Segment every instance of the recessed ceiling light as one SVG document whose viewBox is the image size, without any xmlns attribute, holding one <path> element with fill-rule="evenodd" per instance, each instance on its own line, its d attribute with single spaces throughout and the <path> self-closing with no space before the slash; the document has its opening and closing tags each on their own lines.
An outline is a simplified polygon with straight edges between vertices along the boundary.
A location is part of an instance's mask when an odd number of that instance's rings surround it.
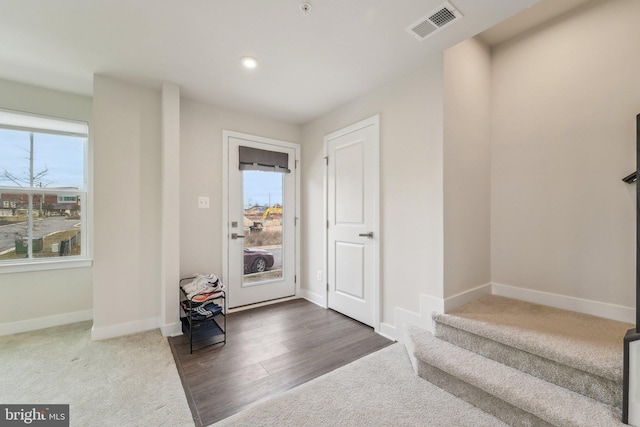
<svg viewBox="0 0 640 427">
<path fill-rule="evenodd" d="M 300 5 L 300 9 L 303 11 L 304 15 L 306 15 L 311 11 L 312 7 L 313 6 L 309 3 L 307 2 Z"/>
<path fill-rule="evenodd" d="M 254 69 L 257 67 L 258 63 L 256 59 L 252 57 L 243 57 L 241 60 L 242 65 L 246 68 L 249 69 Z"/>
</svg>

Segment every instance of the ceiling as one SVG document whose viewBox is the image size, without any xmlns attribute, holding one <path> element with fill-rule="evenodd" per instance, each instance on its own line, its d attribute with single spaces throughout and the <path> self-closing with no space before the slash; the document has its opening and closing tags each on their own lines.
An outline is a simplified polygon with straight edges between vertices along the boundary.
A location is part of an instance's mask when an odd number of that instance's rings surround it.
<svg viewBox="0 0 640 427">
<path fill-rule="evenodd" d="M 538 0 L 450 0 L 465 17 L 420 42 L 407 32 L 406 28 L 443 4 L 443 0 L 308 0 L 313 8 L 305 15 L 300 8 L 301 0 L 0 0 L 0 78 L 91 96 L 93 74 L 97 73 L 157 88 L 164 81 L 178 83 L 183 95 L 194 99 L 292 123 L 304 123 L 422 64 L 439 52 L 487 29 L 534 4 Z M 256 70 L 242 69 L 240 59 L 246 55 L 256 57 L 260 64 Z M 520 22 L 488 40 L 495 42 L 519 31 L 525 24 Z M 559 0 L 543 0 L 540 5 L 547 10 L 558 9 Z M 587 0 L 562 0 L 570 4 Z"/>
</svg>

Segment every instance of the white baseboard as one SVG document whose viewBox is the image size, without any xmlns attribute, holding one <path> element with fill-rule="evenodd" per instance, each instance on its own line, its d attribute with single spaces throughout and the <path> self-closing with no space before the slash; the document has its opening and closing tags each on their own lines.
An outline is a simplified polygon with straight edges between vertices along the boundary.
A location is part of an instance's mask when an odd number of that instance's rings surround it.
<svg viewBox="0 0 640 427">
<path fill-rule="evenodd" d="M 522 288 L 496 283 L 492 283 L 492 294 L 548 306 L 567 310 L 596 316 L 628 323 L 635 323 L 635 308 L 584 299 L 545 292 Z"/>
<path fill-rule="evenodd" d="M 176 322 L 171 324 L 161 326 L 160 328 L 161 332 L 164 337 L 170 337 L 182 335 L 182 323 L 180 322 Z"/>
<path fill-rule="evenodd" d="M 93 327 L 91 333 L 91 339 L 95 341 L 118 337 L 160 328 L 160 317 L 155 317 L 131 322 L 103 327 L 99 328 Z"/>
<path fill-rule="evenodd" d="M 389 324 L 381 323 L 379 331 L 399 342 L 404 342 L 403 328 L 405 324 L 410 324 L 429 331 L 433 333 L 432 317 L 432 313 L 437 312 L 442 312 L 444 305 L 444 300 L 439 298 L 424 294 L 421 294 L 419 300 L 419 312 L 415 312 L 398 307 L 394 309 L 395 324 Z"/>
<path fill-rule="evenodd" d="M 445 313 L 478 299 L 491 294 L 492 285 L 489 283 L 457 294 L 446 298 L 442 298 L 424 294 L 420 294 L 419 299 L 419 312 L 417 313 L 398 307 L 394 309 L 395 320 L 394 324 L 386 323 L 381 323 L 379 333 L 392 338 L 399 342 L 403 342 L 403 325 L 408 323 L 426 330 L 430 332 L 434 332 L 434 327 L 432 317 L 432 313 Z"/>
<path fill-rule="evenodd" d="M 488 296 L 492 294 L 492 284 L 488 283 L 477 287 L 457 294 L 449 297 L 445 298 L 444 303 L 444 313 L 447 313 L 469 303 L 482 298 Z"/>
<path fill-rule="evenodd" d="M 398 339 L 402 337 L 397 337 L 397 330 L 395 326 L 388 324 L 384 323 L 380 323 L 377 333 L 388 339 L 395 341 L 400 341 L 402 340 Z"/>
<path fill-rule="evenodd" d="M 445 307 L 445 300 L 442 298 L 430 296 L 431 295 L 421 294 L 420 297 L 420 306 L 421 324 L 413 324 L 434 333 L 434 328 L 433 321 L 432 317 L 433 313 L 444 313 Z M 403 325 L 398 325 L 401 327 Z"/>
<path fill-rule="evenodd" d="M 326 299 L 326 297 L 320 294 L 315 293 L 305 289 L 301 289 L 300 292 L 300 297 L 305 299 L 323 308 L 327 308 Z"/>
<path fill-rule="evenodd" d="M 43 329 L 51 327 L 85 321 L 93 319 L 93 312 L 91 309 L 80 311 L 32 319 L 1 324 L 0 325 L 0 336 Z"/>
<path fill-rule="evenodd" d="M 409 324 L 423 328 L 425 328 L 425 316 L 420 313 L 418 313 L 408 310 L 396 307 L 394 311 L 395 317 L 396 336 L 396 340 L 402 339 L 402 329 L 405 324 Z"/>
</svg>

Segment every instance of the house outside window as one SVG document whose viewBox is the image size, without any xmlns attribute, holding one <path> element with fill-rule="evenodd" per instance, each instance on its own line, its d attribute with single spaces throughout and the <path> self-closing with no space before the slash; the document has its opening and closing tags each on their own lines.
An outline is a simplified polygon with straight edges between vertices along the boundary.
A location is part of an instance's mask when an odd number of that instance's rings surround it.
<svg viewBox="0 0 640 427">
<path fill-rule="evenodd" d="M 88 127 L 87 123 L 4 110 L 0 110 L 0 190 L 0 273 L 10 266 L 29 265 L 30 269 L 49 268 L 52 263 L 79 260 L 88 260 L 86 206 L 88 193 L 87 174 Z"/>
</svg>

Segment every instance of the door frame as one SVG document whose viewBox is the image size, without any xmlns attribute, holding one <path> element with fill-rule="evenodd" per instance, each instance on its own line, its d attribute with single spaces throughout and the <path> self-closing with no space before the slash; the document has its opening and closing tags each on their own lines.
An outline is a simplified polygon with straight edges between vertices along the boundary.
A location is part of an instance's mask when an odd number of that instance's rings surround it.
<svg viewBox="0 0 640 427">
<path fill-rule="evenodd" d="M 251 307 L 280 302 L 283 300 L 300 297 L 300 281 L 297 280 L 297 276 L 300 275 L 300 208 L 301 204 L 300 199 L 300 166 L 301 148 L 300 144 L 279 140 L 228 130 L 223 130 L 222 158 L 222 169 L 223 173 L 222 182 L 222 280 L 224 284 L 228 283 L 229 273 L 229 243 L 230 233 L 229 206 L 229 139 L 232 138 L 242 139 L 282 147 L 290 148 L 295 150 L 295 167 L 293 171 L 295 178 L 295 206 L 294 231 L 295 235 L 294 242 L 294 251 L 295 255 L 294 272 L 294 297 L 290 297 L 271 301 L 261 302 L 248 306 L 230 310 L 228 311 L 241 310 Z"/>
<path fill-rule="evenodd" d="M 375 264 L 374 271 L 374 282 L 373 286 L 374 292 L 373 296 L 374 316 L 373 326 L 375 332 L 379 332 L 380 324 L 381 295 L 380 280 L 380 243 L 381 239 L 380 216 L 380 116 L 378 114 L 326 135 L 324 138 L 324 158 L 325 162 L 323 178 L 323 204 L 323 222 L 325 229 L 323 243 L 323 266 L 325 274 L 324 308 L 328 308 L 329 290 L 329 262 L 328 258 L 329 240 L 329 234 L 328 227 L 329 223 L 328 202 L 329 193 L 328 178 L 328 171 L 329 141 L 372 125 L 376 128 L 377 138 L 374 155 L 374 169 L 377 175 L 374 181 L 374 203 L 376 207 L 373 213 L 372 223 L 374 235 L 378 237 L 373 241 L 374 259 Z"/>
</svg>

